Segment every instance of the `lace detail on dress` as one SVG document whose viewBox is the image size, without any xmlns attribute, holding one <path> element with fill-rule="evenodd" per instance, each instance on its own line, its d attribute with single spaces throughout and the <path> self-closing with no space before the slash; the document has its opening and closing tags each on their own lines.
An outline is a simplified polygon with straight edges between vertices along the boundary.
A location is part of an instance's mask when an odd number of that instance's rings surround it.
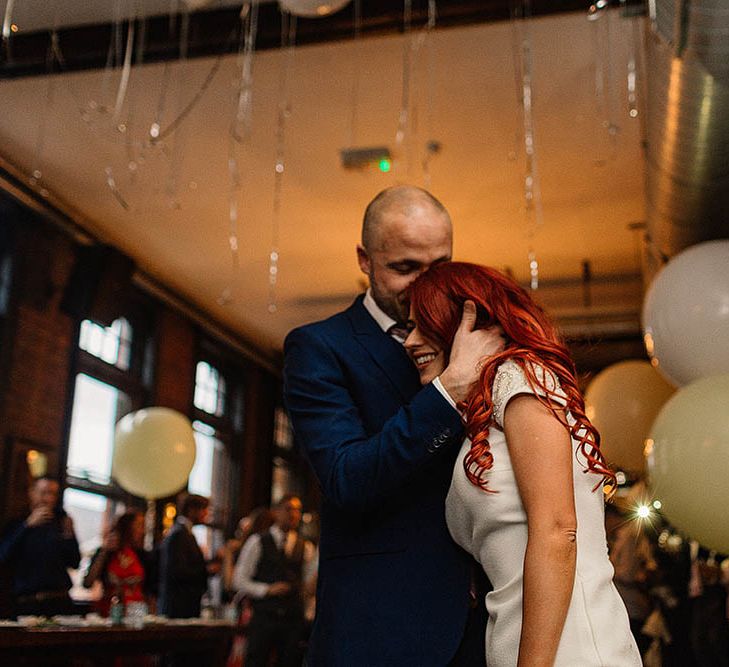
<svg viewBox="0 0 729 667">
<path fill-rule="evenodd" d="M 523 393 L 533 394 L 535 393 L 522 369 L 515 361 L 507 360 L 498 368 L 492 389 L 493 409 L 493 417 L 499 427 L 503 428 L 504 411 L 508 402 L 513 396 Z M 564 395 L 557 379 L 552 372 L 541 366 L 533 366 L 535 377 L 551 392 L 557 392 L 558 396 L 552 399 L 565 404 Z M 539 394 L 545 394 L 540 389 Z"/>
</svg>

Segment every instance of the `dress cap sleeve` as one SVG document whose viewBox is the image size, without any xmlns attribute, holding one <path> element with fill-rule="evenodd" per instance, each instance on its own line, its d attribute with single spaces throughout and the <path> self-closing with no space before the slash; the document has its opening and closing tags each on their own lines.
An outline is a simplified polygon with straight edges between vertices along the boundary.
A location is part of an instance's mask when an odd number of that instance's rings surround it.
<svg viewBox="0 0 729 667">
<path fill-rule="evenodd" d="M 505 410 L 510 400 L 520 394 L 535 394 L 521 366 L 512 360 L 506 360 L 497 370 L 492 388 L 493 410 L 493 418 L 498 426 L 503 429 Z M 550 392 L 556 392 L 549 397 L 562 405 L 566 405 L 566 397 L 560 386 L 558 378 L 550 370 L 538 365 L 533 365 L 535 377 L 548 388 Z M 544 397 L 548 394 L 537 385 L 536 391 Z"/>
</svg>

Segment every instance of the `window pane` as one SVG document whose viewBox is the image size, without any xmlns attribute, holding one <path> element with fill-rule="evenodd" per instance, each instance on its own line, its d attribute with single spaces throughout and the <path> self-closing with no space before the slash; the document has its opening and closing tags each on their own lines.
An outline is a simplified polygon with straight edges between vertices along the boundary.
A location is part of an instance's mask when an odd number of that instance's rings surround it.
<svg viewBox="0 0 729 667">
<path fill-rule="evenodd" d="M 127 320 L 122 317 L 113 322 L 111 326 L 106 328 L 89 320 L 82 321 L 79 339 L 79 347 L 84 350 L 108 363 L 112 364 L 123 370 L 129 370 L 131 354 L 132 329 Z"/>
<path fill-rule="evenodd" d="M 287 450 L 293 448 L 293 434 L 289 418 L 285 410 L 281 407 L 277 407 L 274 414 L 274 445 Z"/>
<path fill-rule="evenodd" d="M 215 437 L 215 430 L 207 424 L 197 421 L 193 425 L 195 430 L 196 452 L 195 463 L 189 477 L 188 486 L 188 492 L 205 496 L 210 499 L 210 522 L 216 525 L 226 525 L 230 508 L 230 494 L 232 474 L 231 461 L 224 443 Z"/>
<path fill-rule="evenodd" d="M 225 408 L 225 383 L 218 370 L 205 362 L 198 362 L 196 369 L 196 379 L 194 399 L 194 405 L 201 410 L 217 416 L 222 416 Z"/>
<path fill-rule="evenodd" d="M 271 499 L 272 504 L 276 503 L 286 494 L 291 493 L 302 495 L 303 489 L 303 485 L 301 481 L 294 472 L 292 465 L 282 457 L 274 457 L 273 461 L 272 476 Z"/>
<path fill-rule="evenodd" d="M 131 402 L 128 396 L 114 387 L 84 374 L 79 374 L 76 378 L 74 401 L 70 433 L 67 473 L 76 477 L 87 478 L 100 483 L 108 483 L 110 478 L 113 448 L 114 428 L 118 419 L 131 410 Z"/>
<path fill-rule="evenodd" d="M 188 484 L 188 489 L 190 493 L 198 494 L 210 498 L 212 493 L 213 471 L 216 444 L 222 445 L 218 440 L 207 434 L 196 431 L 194 435 L 196 444 L 196 455 L 195 462 L 190 474 Z"/>
</svg>

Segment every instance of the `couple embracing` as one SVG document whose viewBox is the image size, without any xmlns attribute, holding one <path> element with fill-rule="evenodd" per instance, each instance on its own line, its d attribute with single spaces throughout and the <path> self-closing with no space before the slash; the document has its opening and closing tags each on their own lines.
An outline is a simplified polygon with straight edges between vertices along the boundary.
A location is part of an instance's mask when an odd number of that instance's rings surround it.
<svg viewBox="0 0 729 667">
<path fill-rule="evenodd" d="M 488 665 L 494 667 L 555 665 L 629 667 L 641 665 L 622 601 L 613 585 L 603 523 L 603 487 L 615 481 L 599 450 L 599 437 L 586 417 L 572 362 L 549 320 L 523 289 L 494 269 L 451 261 L 451 221 L 443 205 L 425 190 L 402 185 L 382 191 L 366 209 L 358 255 L 360 269 L 369 276 L 370 288 L 343 313 L 293 331 L 285 343 L 285 397 L 297 441 L 314 469 L 323 493 L 317 611 L 306 663 L 312 667 Z M 485 572 L 494 588 L 484 598 L 473 584 Z"/>
</svg>

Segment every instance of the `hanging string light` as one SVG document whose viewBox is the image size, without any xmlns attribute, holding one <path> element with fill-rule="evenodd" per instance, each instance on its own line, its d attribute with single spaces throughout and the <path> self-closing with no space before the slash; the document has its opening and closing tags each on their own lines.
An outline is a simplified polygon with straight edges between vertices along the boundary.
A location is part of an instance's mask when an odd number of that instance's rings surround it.
<svg viewBox="0 0 729 667">
<path fill-rule="evenodd" d="M 285 135 L 287 120 L 291 112 L 289 96 L 289 81 L 295 47 L 297 17 L 282 11 L 281 42 L 281 47 L 284 54 L 279 83 L 279 104 L 277 118 L 275 149 L 273 201 L 271 237 L 271 248 L 269 254 L 269 288 L 268 311 L 274 314 L 277 310 L 277 286 L 279 269 L 280 215 L 285 164 Z"/>
</svg>

